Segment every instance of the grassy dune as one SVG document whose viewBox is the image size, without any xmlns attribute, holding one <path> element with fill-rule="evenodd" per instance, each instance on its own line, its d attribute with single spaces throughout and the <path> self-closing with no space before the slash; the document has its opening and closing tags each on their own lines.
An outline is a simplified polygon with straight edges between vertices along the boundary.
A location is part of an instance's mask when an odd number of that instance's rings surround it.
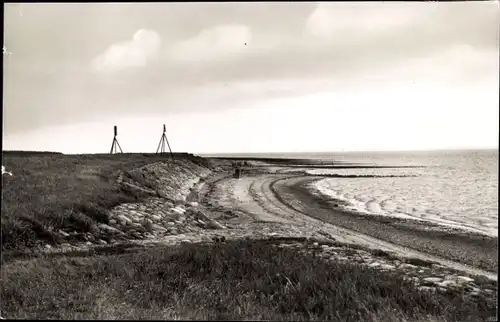
<svg viewBox="0 0 500 322">
<path fill-rule="evenodd" d="M 116 184 L 116 178 L 120 172 L 127 174 L 129 170 L 159 161 L 171 162 L 168 156 L 160 156 L 153 154 L 89 155 L 27 154 L 9 153 L 3 156 L 2 164 L 15 176 L 4 176 L 2 182 L 2 219 L 1 224 L 2 240 L 2 250 L 29 247 L 42 243 L 57 243 L 58 239 L 55 233 L 60 229 L 69 228 L 78 232 L 94 232 L 97 222 L 107 223 L 107 210 L 121 203 L 135 202 L 146 196 L 139 191 Z M 175 162 L 181 162 L 184 158 L 201 162 L 194 157 L 182 156 Z"/>
<path fill-rule="evenodd" d="M 495 315 L 496 300 L 465 297 L 456 293 L 438 294 L 419 291 L 395 272 L 382 272 L 351 264 L 328 262 L 314 256 L 301 254 L 291 249 L 274 247 L 276 240 L 219 243 L 212 245 L 184 245 L 167 248 L 138 249 L 131 251 L 123 245 L 102 247 L 107 251 L 60 254 L 39 254 L 29 257 L 2 256 L 0 288 L 1 316 L 9 318 L 105 319 L 240 319 L 363 321 L 479 321 Z M 139 192 L 125 189 L 114 182 L 119 172 L 127 173 L 133 169 L 166 158 L 152 155 L 129 154 L 125 155 L 80 155 L 76 156 L 56 155 L 4 155 L 2 162 L 15 176 L 2 178 L 2 254 L 43 243 L 57 242 L 56 230 L 66 227 L 82 231 L 91 231 L 97 222 L 106 222 L 106 210 L 115 205 L 144 198 Z M 201 159 L 190 158 L 193 162 L 204 163 Z"/>
</svg>

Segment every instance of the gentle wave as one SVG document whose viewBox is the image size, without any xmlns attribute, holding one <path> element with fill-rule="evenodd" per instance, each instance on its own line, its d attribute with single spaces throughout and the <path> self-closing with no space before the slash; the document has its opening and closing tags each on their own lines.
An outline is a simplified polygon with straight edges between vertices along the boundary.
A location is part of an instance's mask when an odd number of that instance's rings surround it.
<svg viewBox="0 0 500 322">
<path fill-rule="evenodd" d="M 431 192 L 436 191 L 435 182 L 421 179 L 417 184 L 415 178 L 358 178 L 336 179 L 326 178 L 313 183 L 310 188 L 333 199 L 342 201 L 338 206 L 344 209 L 372 215 L 378 215 L 426 221 L 446 226 L 463 229 L 497 237 L 498 233 L 498 211 L 494 206 L 488 207 L 480 207 L 475 201 L 466 202 L 457 196 L 456 200 L 444 199 Z"/>
<path fill-rule="evenodd" d="M 374 215 L 388 216 L 426 221 L 446 226 L 459 228 L 497 237 L 498 233 L 498 152 L 477 152 L 450 154 L 439 154 L 422 157 L 417 160 L 428 168 L 358 169 L 311 169 L 306 172 L 315 175 L 335 175 L 339 178 L 326 178 L 313 183 L 310 188 L 318 193 L 340 201 L 338 206 L 347 210 Z M 383 164 L 383 159 L 374 160 L 369 158 L 363 158 L 371 163 Z M 391 165 L 396 160 L 390 160 Z"/>
</svg>

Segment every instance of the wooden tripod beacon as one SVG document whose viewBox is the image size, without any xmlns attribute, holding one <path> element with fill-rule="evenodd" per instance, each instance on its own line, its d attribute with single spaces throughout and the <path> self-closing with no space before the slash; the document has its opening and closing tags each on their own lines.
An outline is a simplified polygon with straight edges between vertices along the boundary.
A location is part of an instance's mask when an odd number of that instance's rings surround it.
<svg viewBox="0 0 500 322">
<path fill-rule="evenodd" d="M 160 150 L 160 153 L 165 153 L 165 142 L 167 146 L 168 146 L 171 157 L 173 160 L 173 154 L 170 147 L 168 140 L 166 136 L 166 127 L 164 123 L 163 128 L 163 132 L 156 152 L 157 155 Z"/>
<path fill-rule="evenodd" d="M 118 141 L 116 137 L 117 137 L 117 126 L 114 126 L 114 136 L 110 152 L 110 154 L 117 153 L 117 148 L 119 148 L 120 152 L 120 153 L 124 153 L 123 152 L 120 145 L 119 145 Z"/>
</svg>

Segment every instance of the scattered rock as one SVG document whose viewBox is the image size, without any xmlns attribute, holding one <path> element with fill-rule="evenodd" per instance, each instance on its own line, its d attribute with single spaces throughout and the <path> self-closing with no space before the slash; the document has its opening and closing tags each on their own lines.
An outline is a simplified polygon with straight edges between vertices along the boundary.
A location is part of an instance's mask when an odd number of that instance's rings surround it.
<svg viewBox="0 0 500 322">
<path fill-rule="evenodd" d="M 411 264 L 405 263 L 402 264 L 398 267 L 403 268 L 417 268 L 417 266 Z"/>
<path fill-rule="evenodd" d="M 442 281 L 443 279 L 439 277 L 425 277 L 427 278 L 423 278 L 422 280 L 429 283 L 438 283 Z"/>
<path fill-rule="evenodd" d="M 465 283 L 469 283 L 475 281 L 472 278 L 464 276 L 457 276 L 456 279 L 458 282 Z"/>
<path fill-rule="evenodd" d="M 63 236 L 65 237 L 69 237 L 71 235 L 61 230 L 59 230 L 58 233 Z"/>
<path fill-rule="evenodd" d="M 456 286 L 456 282 L 452 280 L 445 280 L 436 284 L 441 287 L 447 288 L 451 287 Z"/>
<path fill-rule="evenodd" d="M 118 229 L 105 224 L 99 224 L 98 227 L 103 230 L 110 232 L 120 232 L 122 231 Z"/>
<path fill-rule="evenodd" d="M 124 215 L 119 215 L 118 214 L 117 219 L 120 223 L 122 225 L 124 225 L 132 223 L 132 222 L 129 218 Z"/>
<path fill-rule="evenodd" d="M 171 209 L 171 210 L 176 213 L 180 215 L 184 214 L 186 210 L 176 207 L 174 208 Z"/>
<path fill-rule="evenodd" d="M 387 264 L 381 264 L 380 267 L 381 269 L 386 270 L 391 270 L 395 268 L 395 266 Z"/>
<path fill-rule="evenodd" d="M 163 227 L 156 224 L 153 224 L 153 230 L 164 232 L 168 231 L 167 230 L 167 229 Z"/>
<path fill-rule="evenodd" d="M 150 217 L 157 221 L 160 221 L 162 219 L 161 216 L 155 215 L 151 215 Z"/>
</svg>

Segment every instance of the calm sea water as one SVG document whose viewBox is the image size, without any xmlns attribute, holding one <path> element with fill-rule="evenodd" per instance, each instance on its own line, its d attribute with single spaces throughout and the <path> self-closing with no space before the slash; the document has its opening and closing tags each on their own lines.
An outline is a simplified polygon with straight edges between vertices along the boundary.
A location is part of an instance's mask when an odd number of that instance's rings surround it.
<svg viewBox="0 0 500 322">
<path fill-rule="evenodd" d="M 336 169 L 332 170 L 316 169 L 307 170 L 311 173 L 328 173 L 356 175 L 413 175 L 417 177 L 357 178 L 328 178 L 318 181 L 310 187 L 314 192 L 345 201 L 347 209 L 367 214 L 400 217 L 407 217 L 461 228 L 486 234 L 492 236 L 498 236 L 498 150 L 479 150 L 477 151 L 436 151 L 428 152 L 324 153 L 287 154 L 262 154 L 253 156 L 309 158 L 380 165 L 403 166 L 427 166 L 423 168 L 365 169 Z"/>
</svg>

